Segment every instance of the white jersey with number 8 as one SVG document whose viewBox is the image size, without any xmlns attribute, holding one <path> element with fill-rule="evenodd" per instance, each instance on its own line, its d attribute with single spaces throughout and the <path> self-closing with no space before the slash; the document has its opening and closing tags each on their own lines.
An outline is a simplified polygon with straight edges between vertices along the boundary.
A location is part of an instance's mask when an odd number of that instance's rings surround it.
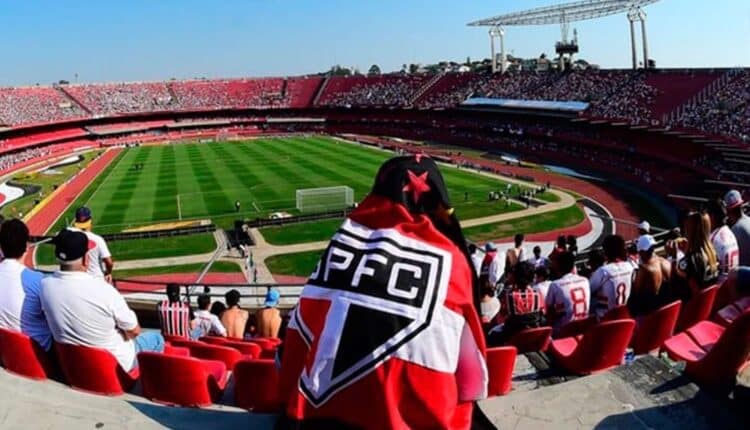
<svg viewBox="0 0 750 430">
<path fill-rule="evenodd" d="M 546 305 L 549 311 L 556 315 L 553 327 L 556 332 L 565 325 L 574 320 L 587 318 L 589 313 L 590 293 L 589 281 L 584 277 L 570 273 L 561 278 L 552 282 L 550 285 L 546 300 Z"/>
<path fill-rule="evenodd" d="M 739 267 L 739 259 L 740 255 L 738 243 L 734 234 L 728 226 L 724 225 L 711 234 L 711 241 L 716 251 L 719 263 L 720 281 L 723 281 L 731 270 Z"/>
<path fill-rule="evenodd" d="M 590 289 L 593 300 L 592 304 L 594 311 L 598 318 L 602 318 L 608 311 L 616 307 L 626 305 L 628 299 L 631 291 L 633 272 L 633 266 L 628 262 L 613 262 L 605 265 L 596 270 L 593 274 L 590 281 Z"/>
</svg>

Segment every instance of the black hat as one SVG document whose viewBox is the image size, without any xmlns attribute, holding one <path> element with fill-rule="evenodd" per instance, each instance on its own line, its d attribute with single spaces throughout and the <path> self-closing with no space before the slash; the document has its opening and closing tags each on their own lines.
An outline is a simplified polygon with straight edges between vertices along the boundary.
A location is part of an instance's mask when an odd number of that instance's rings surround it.
<svg viewBox="0 0 750 430">
<path fill-rule="evenodd" d="M 53 240 L 55 247 L 55 255 L 59 261 L 74 261 L 83 257 L 88 251 L 88 237 L 84 233 L 63 228 Z"/>
<path fill-rule="evenodd" d="M 450 211 L 451 207 L 446 187 L 442 176 L 435 161 L 425 155 L 393 157 L 382 165 L 377 175 L 375 184 L 373 188 L 373 193 L 385 197 L 402 204 L 412 212 L 422 213 L 431 211 L 437 208 L 439 203 L 445 209 Z"/>
</svg>

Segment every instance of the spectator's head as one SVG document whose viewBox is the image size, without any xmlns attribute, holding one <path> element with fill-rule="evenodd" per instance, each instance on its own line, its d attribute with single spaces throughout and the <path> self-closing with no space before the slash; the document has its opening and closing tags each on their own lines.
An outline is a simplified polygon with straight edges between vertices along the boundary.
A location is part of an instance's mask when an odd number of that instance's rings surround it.
<svg viewBox="0 0 750 430">
<path fill-rule="evenodd" d="M 724 200 L 724 204 L 726 208 L 727 212 L 727 219 L 730 224 L 734 224 L 742 215 L 742 208 L 745 203 L 743 199 L 742 195 L 739 191 L 735 190 L 731 190 L 725 195 Z"/>
<path fill-rule="evenodd" d="M 638 238 L 636 244 L 636 248 L 642 262 L 646 262 L 650 260 L 653 256 L 656 245 L 655 239 L 650 235 L 643 235 Z"/>
<path fill-rule="evenodd" d="M 640 235 L 649 234 L 650 234 L 651 227 L 649 222 L 644 220 L 639 224 L 638 225 L 638 231 Z"/>
<path fill-rule="evenodd" d="M 556 242 L 558 248 L 563 249 L 563 250 L 566 249 L 566 237 L 563 235 L 559 235 Z"/>
<path fill-rule="evenodd" d="M 269 289 L 266 295 L 264 303 L 264 307 L 268 308 L 272 308 L 278 306 L 281 296 L 279 291 L 275 289 Z"/>
<path fill-rule="evenodd" d="M 717 265 L 717 257 L 716 252 L 710 240 L 710 221 L 708 215 L 698 212 L 692 212 L 685 218 L 685 232 L 687 240 L 688 252 L 694 254 L 701 253 L 706 257 L 711 268 L 715 269 Z"/>
<path fill-rule="evenodd" d="M 494 297 L 496 294 L 496 288 L 495 286 L 488 283 L 487 283 L 481 287 L 481 293 L 482 297 Z"/>
<path fill-rule="evenodd" d="M 575 267 L 575 255 L 572 253 L 567 251 L 559 254 L 556 259 L 557 269 L 557 273 L 562 276 L 567 274 L 572 273 Z"/>
<path fill-rule="evenodd" d="M 239 304 L 240 298 L 240 293 L 236 289 L 232 289 L 225 294 L 225 298 L 227 307 L 229 308 L 240 305 Z"/>
<path fill-rule="evenodd" d="M 497 246 L 492 242 L 487 242 L 484 248 L 486 253 L 495 252 L 497 251 Z"/>
<path fill-rule="evenodd" d="M 566 242 L 569 248 L 576 248 L 577 250 L 577 237 L 573 235 L 568 235 L 566 238 Z"/>
<path fill-rule="evenodd" d="M 88 207 L 82 206 L 77 209 L 75 214 L 75 218 L 74 227 L 86 231 L 91 231 L 92 225 L 92 215 L 91 211 Z"/>
<path fill-rule="evenodd" d="M 53 240 L 55 247 L 55 255 L 60 265 L 61 271 L 85 271 L 88 263 L 86 256 L 88 249 L 88 238 L 84 233 L 63 228 Z"/>
<path fill-rule="evenodd" d="M 535 283 L 539 283 L 544 282 L 550 279 L 551 274 L 549 268 L 544 266 L 540 266 L 535 269 Z"/>
<path fill-rule="evenodd" d="M 536 258 L 540 258 L 541 256 L 541 247 L 539 246 L 535 246 L 533 249 L 533 253 Z"/>
<path fill-rule="evenodd" d="M 521 246 L 524 240 L 524 235 L 522 234 L 516 234 L 514 238 L 514 243 L 516 247 L 517 247 Z"/>
<path fill-rule="evenodd" d="M 716 229 L 720 227 L 725 224 L 726 220 L 727 214 L 726 210 L 724 206 L 719 200 L 714 199 L 709 201 L 706 207 L 706 211 L 711 221 L 711 230 Z"/>
<path fill-rule="evenodd" d="M 15 259 L 21 259 L 26 252 L 29 239 L 29 232 L 28 228 L 21 220 L 15 219 L 11 219 L 3 222 L 0 226 L 0 249 L 4 258 Z"/>
<path fill-rule="evenodd" d="M 217 316 L 217 317 L 221 317 L 221 315 L 226 309 L 226 305 L 219 301 L 217 301 L 212 304 L 210 309 L 210 313 Z"/>
<path fill-rule="evenodd" d="M 596 249 L 591 252 L 589 257 L 588 266 L 591 271 L 594 271 L 603 266 L 606 260 L 605 253 L 604 249 Z"/>
<path fill-rule="evenodd" d="M 198 296 L 197 301 L 197 305 L 199 310 L 208 310 L 211 305 L 211 299 L 209 295 L 207 294 L 202 294 Z"/>
<path fill-rule="evenodd" d="M 176 284 L 172 283 L 168 284 L 167 285 L 166 290 L 166 294 L 169 302 L 171 303 L 175 303 L 179 301 L 180 299 L 180 286 Z"/>
<path fill-rule="evenodd" d="M 613 262 L 619 260 L 623 261 L 627 259 L 627 254 L 625 240 L 621 236 L 617 235 L 610 235 L 604 238 L 603 245 L 603 249 L 605 257 L 608 262 Z"/>
<path fill-rule="evenodd" d="M 470 254 L 474 254 L 477 250 L 477 246 L 473 243 L 469 243 L 468 248 L 468 250 Z"/>
<path fill-rule="evenodd" d="M 531 285 L 534 281 L 535 271 L 534 266 L 529 262 L 525 261 L 519 263 L 513 267 L 512 271 L 513 273 L 514 287 L 517 289 L 524 289 Z"/>
</svg>

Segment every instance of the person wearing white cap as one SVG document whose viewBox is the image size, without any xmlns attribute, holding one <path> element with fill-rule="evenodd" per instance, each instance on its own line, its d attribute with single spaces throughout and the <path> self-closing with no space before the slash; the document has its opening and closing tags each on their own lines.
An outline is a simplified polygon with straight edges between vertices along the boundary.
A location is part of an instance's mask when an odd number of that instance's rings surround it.
<svg viewBox="0 0 750 430">
<path fill-rule="evenodd" d="M 485 243 L 485 256 L 482 262 L 480 272 L 480 286 L 484 287 L 487 285 L 495 287 L 500 280 L 505 270 L 505 258 L 500 258 L 497 246 L 491 242 Z"/>
<path fill-rule="evenodd" d="M 720 201 L 715 199 L 708 203 L 706 210 L 711 222 L 711 232 L 710 236 L 711 242 L 716 251 L 719 264 L 719 276 L 718 283 L 723 284 L 730 272 L 739 266 L 740 254 L 738 243 L 734 234 L 730 228 L 725 224 L 726 214 L 726 210 Z"/>
<path fill-rule="evenodd" d="M 638 230 L 640 235 L 645 235 L 650 234 L 651 227 L 649 222 L 645 220 L 638 224 Z"/>
<path fill-rule="evenodd" d="M 743 207 L 745 204 L 741 193 L 736 190 L 731 190 L 724 196 L 724 202 L 727 212 L 727 222 L 735 236 L 739 247 L 740 255 L 739 264 L 742 266 L 750 266 L 750 217 L 744 214 Z"/>
<path fill-rule="evenodd" d="M 631 295 L 628 301 L 628 305 L 631 315 L 636 316 L 646 315 L 659 308 L 668 301 L 667 291 L 661 287 L 668 283 L 671 276 L 671 264 L 666 260 L 655 254 L 657 243 L 652 235 L 642 235 L 637 241 L 636 245 L 641 261 L 632 286 Z"/>
</svg>

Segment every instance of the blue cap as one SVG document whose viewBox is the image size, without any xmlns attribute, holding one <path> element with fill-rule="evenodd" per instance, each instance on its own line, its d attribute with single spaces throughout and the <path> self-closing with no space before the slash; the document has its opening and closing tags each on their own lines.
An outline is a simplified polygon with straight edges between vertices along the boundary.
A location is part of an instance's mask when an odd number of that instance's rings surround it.
<svg viewBox="0 0 750 430">
<path fill-rule="evenodd" d="M 274 289 L 270 289 L 266 295 L 265 301 L 264 303 L 264 307 L 275 307 L 278 305 L 280 298 L 280 294 L 278 290 Z"/>
<path fill-rule="evenodd" d="M 88 207 L 82 206 L 77 209 L 75 215 L 77 223 L 78 222 L 85 222 L 91 219 L 92 213 L 91 215 L 91 211 Z"/>
</svg>

